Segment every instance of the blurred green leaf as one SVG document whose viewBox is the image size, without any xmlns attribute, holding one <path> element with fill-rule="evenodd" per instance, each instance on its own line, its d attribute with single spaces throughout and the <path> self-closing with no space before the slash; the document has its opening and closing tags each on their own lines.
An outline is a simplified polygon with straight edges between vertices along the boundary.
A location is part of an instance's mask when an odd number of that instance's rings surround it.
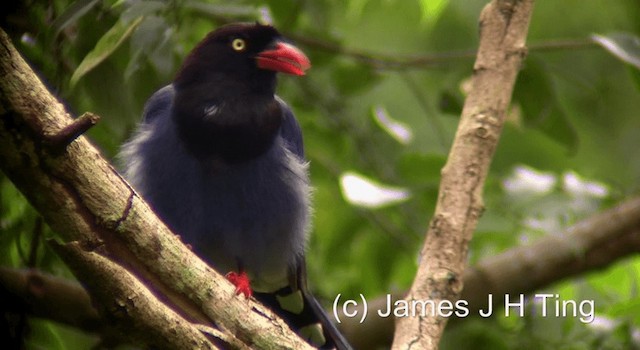
<svg viewBox="0 0 640 350">
<path fill-rule="evenodd" d="M 139 17 L 129 23 L 126 23 L 119 19 L 114 26 L 106 33 L 102 37 L 97 43 L 93 50 L 88 53 L 74 72 L 70 80 L 71 86 L 75 86 L 79 80 L 90 71 L 110 56 L 133 32 L 142 21 L 144 17 Z"/>
<path fill-rule="evenodd" d="M 334 62 L 334 66 L 332 70 L 332 76 L 335 88 L 339 90 L 342 95 L 351 95 L 359 93 L 368 88 L 377 81 L 378 76 L 369 66 L 342 61 L 344 62 Z"/>
<path fill-rule="evenodd" d="M 440 95 L 438 106 L 441 112 L 459 117 L 462 111 L 464 101 L 464 97 L 460 93 L 456 91 L 447 90 L 443 90 Z"/>
<path fill-rule="evenodd" d="M 120 17 L 120 20 L 126 23 L 132 22 L 136 20 L 140 17 L 156 14 L 162 10 L 166 9 L 168 5 L 168 2 L 159 1 L 153 0 L 146 0 L 140 1 L 132 2 L 130 6 L 124 11 Z"/>
<path fill-rule="evenodd" d="M 630 69 L 629 75 L 630 73 L 632 80 L 633 81 L 635 85 L 637 90 L 640 91 L 640 70 L 636 69 Z"/>
<path fill-rule="evenodd" d="M 99 3 L 99 0 L 77 0 L 67 7 L 63 13 L 58 17 L 54 21 L 51 25 L 56 35 L 69 26 L 73 24 L 80 18 L 89 12 L 93 7 Z"/>
<path fill-rule="evenodd" d="M 267 0 L 266 2 L 268 5 L 271 14 L 273 18 L 273 22 L 282 30 L 288 29 L 295 25 L 298 18 L 298 15 L 301 9 L 302 2 L 293 0 Z"/>
<path fill-rule="evenodd" d="M 439 18 L 443 11 L 446 7 L 449 1 L 447 0 L 419 0 L 422 11 L 422 19 L 428 23 L 431 24 L 435 23 Z"/>
<path fill-rule="evenodd" d="M 397 166 L 402 179 L 414 186 L 421 186 L 427 184 L 437 185 L 440 181 L 441 171 L 446 162 L 446 156 L 434 154 L 408 153 L 403 155 L 400 159 Z"/>
<path fill-rule="evenodd" d="M 559 103 L 555 89 L 548 72 L 541 64 L 534 59 L 529 59 L 526 63 L 524 68 L 519 74 L 515 88 L 513 98 L 521 107 L 524 121 L 526 126 L 538 129 L 557 142 L 565 146 L 571 152 L 575 152 L 578 141 L 578 136 L 576 130 L 564 109 Z"/>
<path fill-rule="evenodd" d="M 124 74 L 125 80 L 129 80 L 142 66 L 147 60 L 152 63 L 153 67 L 163 76 L 172 73 L 174 67 L 173 42 L 173 29 L 166 21 L 163 17 L 152 15 L 143 17 L 145 18 L 131 36 L 131 57 Z"/>
<path fill-rule="evenodd" d="M 202 15 L 209 16 L 215 19 L 219 19 L 224 17 L 254 19 L 258 18 L 259 12 L 256 7 L 252 5 L 228 4 L 216 3 L 214 4 L 196 0 L 189 0 L 184 2 L 185 9 L 193 11 Z"/>
<path fill-rule="evenodd" d="M 614 56 L 626 63 L 631 65 L 640 70 L 640 37 L 634 34 L 622 32 L 623 33 L 616 33 L 604 35 L 595 34 L 590 38 Z"/>
</svg>

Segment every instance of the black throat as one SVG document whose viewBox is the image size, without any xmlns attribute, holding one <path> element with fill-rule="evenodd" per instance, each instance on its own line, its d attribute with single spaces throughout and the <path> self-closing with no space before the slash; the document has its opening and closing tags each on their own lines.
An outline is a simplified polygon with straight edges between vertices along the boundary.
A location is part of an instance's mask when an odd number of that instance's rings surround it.
<svg viewBox="0 0 640 350">
<path fill-rule="evenodd" d="M 212 158 L 229 163 L 237 163 L 250 160 L 259 156 L 267 151 L 272 145 L 282 123 L 282 110 L 272 91 L 242 93 L 228 94 L 222 93 L 218 94 L 202 95 L 202 91 L 212 91 L 201 86 L 196 89 L 177 87 L 172 113 L 180 138 L 189 152 L 202 159 Z"/>
</svg>

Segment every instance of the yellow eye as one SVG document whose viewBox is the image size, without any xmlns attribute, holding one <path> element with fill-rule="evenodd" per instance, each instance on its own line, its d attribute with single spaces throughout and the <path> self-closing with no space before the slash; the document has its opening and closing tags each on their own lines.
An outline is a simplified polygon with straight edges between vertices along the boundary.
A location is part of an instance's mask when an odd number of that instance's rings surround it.
<svg viewBox="0 0 640 350">
<path fill-rule="evenodd" d="M 237 38 L 233 40 L 231 44 L 232 48 L 236 51 L 244 51 L 246 47 L 246 43 L 245 40 L 238 38 Z"/>
</svg>

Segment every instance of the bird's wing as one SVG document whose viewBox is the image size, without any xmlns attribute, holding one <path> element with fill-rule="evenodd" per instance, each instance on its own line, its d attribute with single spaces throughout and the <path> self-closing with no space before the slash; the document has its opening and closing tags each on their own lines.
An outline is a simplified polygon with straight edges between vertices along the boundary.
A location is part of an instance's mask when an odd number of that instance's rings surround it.
<svg viewBox="0 0 640 350">
<path fill-rule="evenodd" d="M 172 84 L 165 86 L 154 93 L 147 101 L 144 106 L 142 122 L 145 123 L 149 123 L 153 122 L 156 117 L 161 116 L 169 116 L 172 106 L 175 93 L 175 90 Z"/>
<path fill-rule="evenodd" d="M 304 159 L 304 148 L 302 134 L 300 126 L 291 109 L 283 100 L 278 97 L 276 97 L 281 106 L 283 113 L 283 122 L 280 133 L 283 138 L 287 143 L 287 148 L 293 153 L 301 159 Z"/>
</svg>

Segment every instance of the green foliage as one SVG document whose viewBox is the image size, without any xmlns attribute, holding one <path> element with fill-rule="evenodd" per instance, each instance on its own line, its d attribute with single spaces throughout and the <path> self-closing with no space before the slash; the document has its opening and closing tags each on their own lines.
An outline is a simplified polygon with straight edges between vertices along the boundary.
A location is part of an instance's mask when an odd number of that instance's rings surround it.
<svg viewBox="0 0 640 350">
<path fill-rule="evenodd" d="M 128 39 L 141 22 L 143 18 L 142 16 L 136 18 L 130 23 L 126 23 L 122 20 L 118 20 L 114 26 L 100 39 L 93 50 L 87 55 L 76 69 L 71 77 L 70 82 L 72 87 L 76 84 L 78 80 L 106 59 L 113 54 L 113 53 L 124 41 Z"/>
<path fill-rule="evenodd" d="M 503 309 L 495 310 L 498 316 L 491 319 L 472 318 L 460 324 L 453 325 L 445 335 L 441 349 L 585 349 L 634 349 L 638 348 L 637 339 L 637 309 L 627 309 L 620 314 L 613 311 L 623 307 L 628 307 L 630 303 L 637 304 L 637 294 L 629 295 L 628 282 L 637 281 L 638 262 L 628 261 L 606 271 L 588 276 L 583 280 L 551 286 L 542 292 L 549 293 L 556 293 L 566 300 L 594 300 L 596 318 L 592 323 L 586 324 L 582 323 L 579 317 L 555 317 L 554 313 L 545 318 L 541 316 L 541 306 L 528 298 L 525 317 L 520 317 L 512 312 L 508 318 Z M 552 302 L 546 303 L 551 308 Z"/>
<path fill-rule="evenodd" d="M 87 135 L 111 159 L 138 122 L 144 102 L 159 87 L 170 82 L 182 59 L 207 32 L 228 21 L 272 20 L 282 32 L 296 39 L 314 65 L 305 78 L 280 78 L 279 94 L 293 106 L 303 128 L 315 192 L 315 220 L 308 253 L 310 283 L 321 298 L 329 302 L 339 293 L 352 298 L 362 293 L 369 298 L 409 287 L 415 272 L 420 247 L 435 205 L 440 174 L 458 121 L 477 44 L 477 18 L 485 1 L 401 0 L 377 1 L 356 0 L 342 1 L 248 0 L 232 2 L 196 0 L 141 1 L 58 0 L 34 3 L 24 15 L 27 23 L 14 29 L 16 45 L 76 115 L 90 110 L 103 118 Z M 531 48 L 516 86 L 512 107 L 485 189 L 486 209 L 471 246 L 471 262 L 549 234 L 557 234 L 564 228 L 639 191 L 640 167 L 639 69 L 640 7 L 635 0 L 590 2 L 590 7 L 577 0 L 537 2 L 529 36 Z M 640 309 L 638 282 L 638 258 L 623 261 L 603 271 L 547 288 L 568 298 L 590 298 L 596 301 L 598 317 L 607 320 L 606 326 L 586 325 L 573 318 L 500 317 L 491 320 L 471 319 L 450 329 L 442 349 L 593 349 L 617 349 L 639 347 L 631 335 L 638 332 Z M 25 266 L 37 215 L 4 177 L 0 182 L 0 247 L 3 265 Z M 381 183 L 410 190 L 410 200 L 376 209 L 357 207 L 343 197 L 338 180 L 349 170 L 366 175 Z M 521 165 L 555 178 L 555 184 L 543 192 L 512 192 L 504 185 Z M 82 347 L 67 330 L 38 322 L 29 344 L 54 349 Z M 579 197 L 562 184 L 568 174 L 575 174 L 580 181 L 603 185 L 607 195 Z M 69 274 L 44 246 L 38 247 L 38 268 L 61 274 Z M 413 137 L 407 142 L 400 141 L 376 116 L 377 110 L 407 128 Z M 416 57 L 424 58 L 422 65 L 400 66 L 390 64 Z M 45 228 L 43 237 L 53 236 Z"/>
<path fill-rule="evenodd" d="M 521 108 L 525 125 L 532 128 L 538 129 L 551 139 L 564 146 L 571 152 L 575 151 L 578 142 L 577 135 L 568 116 L 559 101 L 556 100 L 557 94 L 554 90 L 554 86 L 551 79 L 551 75 L 536 58 L 531 58 L 525 63 L 525 67 L 520 73 L 518 77 L 518 83 L 513 95 L 513 102 Z M 533 100 L 531 96 L 537 96 Z"/>
<path fill-rule="evenodd" d="M 601 45 L 602 47 L 621 60 L 640 69 L 640 38 L 630 33 L 615 33 L 607 35 L 593 35 L 592 38 L 595 42 Z"/>
</svg>

